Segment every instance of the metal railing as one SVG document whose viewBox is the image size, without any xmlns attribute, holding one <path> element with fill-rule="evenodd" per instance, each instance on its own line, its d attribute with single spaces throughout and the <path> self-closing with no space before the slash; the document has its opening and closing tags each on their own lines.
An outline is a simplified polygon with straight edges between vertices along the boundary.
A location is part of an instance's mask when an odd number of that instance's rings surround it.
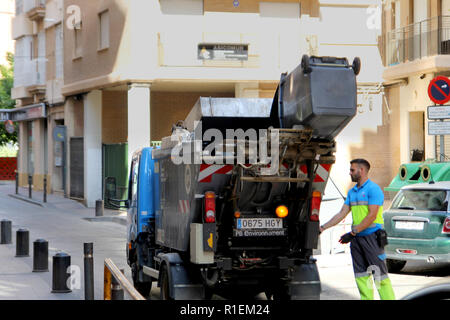
<svg viewBox="0 0 450 320">
<path fill-rule="evenodd" d="M 104 260 L 104 300 L 113 300 L 120 299 L 120 294 L 117 294 L 117 291 L 124 290 L 130 296 L 132 300 L 146 300 L 134 287 L 128 280 L 120 269 L 115 265 L 111 259 L 108 258 Z"/>
<path fill-rule="evenodd" d="M 29 60 L 23 57 L 19 57 L 14 73 L 14 87 L 28 86 L 39 85 L 46 85 L 46 62 L 44 58 L 38 59 Z"/>
<path fill-rule="evenodd" d="M 391 31 L 386 34 L 386 52 L 387 56 L 386 61 L 388 66 L 390 66 L 430 56 L 450 54 L 450 16 L 438 16 L 397 29 Z"/>
</svg>

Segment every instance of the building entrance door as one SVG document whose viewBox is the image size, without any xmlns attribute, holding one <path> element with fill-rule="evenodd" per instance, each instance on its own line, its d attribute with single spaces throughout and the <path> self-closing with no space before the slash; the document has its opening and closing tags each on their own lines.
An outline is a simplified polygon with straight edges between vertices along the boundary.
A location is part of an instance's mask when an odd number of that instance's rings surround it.
<svg viewBox="0 0 450 320">
<path fill-rule="evenodd" d="M 84 141 L 82 137 L 71 137 L 70 140 L 70 197 L 78 199 L 84 199 L 84 154 L 83 149 Z"/>
<path fill-rule="evenodd" d="M 103 178 L 104 184 L 103 188 L 104 192 L 105 206 L 109 207 L 108 199 L 124 199 L 128 198 L 128 143 L 121 143 L 119 144 L 103 144 L 103 166 L 104 174 Z"/>
</svg>

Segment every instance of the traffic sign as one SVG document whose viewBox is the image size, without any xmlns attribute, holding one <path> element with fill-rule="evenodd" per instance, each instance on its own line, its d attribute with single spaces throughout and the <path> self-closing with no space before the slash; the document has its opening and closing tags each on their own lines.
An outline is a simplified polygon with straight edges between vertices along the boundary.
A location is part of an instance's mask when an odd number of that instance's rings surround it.
<svg viewBox="0 0 450 320">
<path fill-rule="evenodd" d="M 450 133 L 450 121 L 434 121 L 432 122 L 428 122 L 428 134 L 431 135 L 449 135 Z"/>
<path fill-rule="evenodd" d="M 450 105 L 447 105 L 443 106 L 428 106 L 427 110 L 428 112 L 428 119 L 431 120 L 450 119 Z"/>
<path fill-rule="evenodd" d="M 11 120 L 7 120 L 7 122 L 6 120 L 4 124 L 5 126 L 5 130 L 9 133 L 11 134 L 14 133 L 15 129 L 14 124 Z"/>
<path fill-rule="evenodd" d="M 431 100 L 437 104 L 441 105 L 449 101 L 450 101 L 450 81 L 447 77 L 439 76 L 430 81 L 428 88 L 428 94 Z"/>
</svg>

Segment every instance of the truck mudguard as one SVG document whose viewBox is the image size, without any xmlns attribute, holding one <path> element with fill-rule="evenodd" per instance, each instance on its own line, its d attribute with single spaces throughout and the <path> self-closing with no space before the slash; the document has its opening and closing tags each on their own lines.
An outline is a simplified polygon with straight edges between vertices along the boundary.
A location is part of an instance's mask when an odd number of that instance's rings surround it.
<svg viewBox="0 0 450 320">
<path fill-rule="evenodd" d="M 165 264 L 167 268 L 169 281 L 169 294 L 172 299 L 179 300 L 200 300 L 204 299 L 204 287 L 200 278 L 193 273 L 193 271 L 188 269 L 178 253 L 167 253 L 158 255 L 158 258 L 161 259 L 161 265 Z M 158 285 L 161 286 L 161 271 L 158 280 Z"/>
</svg>

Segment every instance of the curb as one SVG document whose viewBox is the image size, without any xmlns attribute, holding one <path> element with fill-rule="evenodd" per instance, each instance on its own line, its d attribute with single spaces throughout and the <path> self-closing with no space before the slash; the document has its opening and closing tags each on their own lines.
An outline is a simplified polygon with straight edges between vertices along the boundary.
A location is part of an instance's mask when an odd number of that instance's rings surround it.
<svg viewBox="0 0 450 320">
<path fill-rule="evenodd" d="M 102 216 L 104 217 L 100 217 L 82 218 L 85 220 L 92 222 L 112 222 L 120 224 L 125 226 L 127 225 L 127 221 L 126 218 L 114 217 Z"/>
<path fill-rule="evenodd" d="M 9 194 L 7 195 L 13 198 L 27 202 L 32 204 L 41 206 L 42 207 L 46 207 L 46 205 L 42 202 L 36 200 L 30 199 L 24 196 L 20 195 L 13 194 Z"/>
</svg>

